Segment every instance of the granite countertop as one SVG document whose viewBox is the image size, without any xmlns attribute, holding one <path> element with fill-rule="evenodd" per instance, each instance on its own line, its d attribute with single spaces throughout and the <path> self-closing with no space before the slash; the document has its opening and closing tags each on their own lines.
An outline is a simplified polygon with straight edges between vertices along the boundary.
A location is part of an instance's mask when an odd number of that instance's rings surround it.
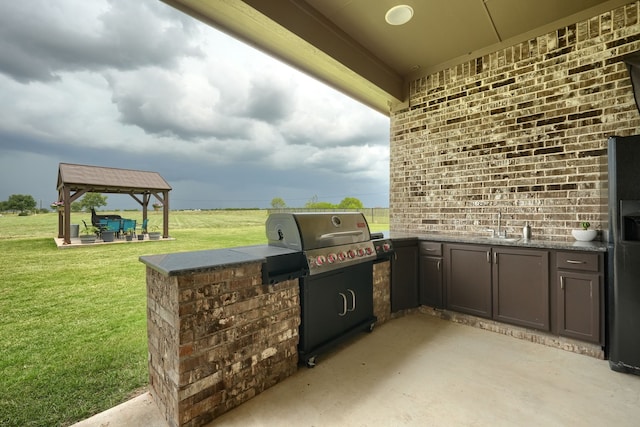
<svg viewBox="0 0 640 427">
<path fill-rule="evenodd" d="M 185 252 L 156 255 L 141 256 L 139 260 L 148 266 L 166 275 L 179 275 L 187 272 L 202 271 L 249 263 L 260 262 L 264 263 L 270 258 L 295 254 L 299 252 L 289 249 L 265 245 L 252 246 Z M 457 235 L 442 233 L 383 232 L 384 237 L 397 241 L 404 240 L 418 240 L 454 243 L 479 244 L 493 246 L 506 246 L 520 248 L 552 249 L 603 252 L 607 252 L 607 244 L 599 241 L 586 242 L 570 241 L 536 240 L 511 239 L 507 240 L 475 235 Z"/>
<path fill-rule="evenodd" d="M 606 252 L 608 247 L 607 243 L 598 241 L 585 242 L 575 241 L 543 240 L 530 240 L 526 241 L 521 238 L 506 239 L 492 238 L 481 235 L 456 235 L 436 232 L 424 233 L 417 232 L 413 233 L 409 232 L 384 232 L 385 237 L 395 240 L 401 240 L 414 239 L 430 241 L 453 243 L 461 243 L 478 244 L 494 246 L 506 246 L 522 248 L 554 249 L 599 252 Z"/>
<path fill-rule="evenodd" d="M 280 255 L 286 255 L 298 252 L 289 249 L 264 245 L 257 246 L 250 246 L 176 253 L 142 256 L 139 259 L 141 262 L 165 275 L 172 276 L 188 272 L 202 271 L 242 264 L 260 262 L 266 262 L 268 257 L 276 257 Z"/>
</svg>

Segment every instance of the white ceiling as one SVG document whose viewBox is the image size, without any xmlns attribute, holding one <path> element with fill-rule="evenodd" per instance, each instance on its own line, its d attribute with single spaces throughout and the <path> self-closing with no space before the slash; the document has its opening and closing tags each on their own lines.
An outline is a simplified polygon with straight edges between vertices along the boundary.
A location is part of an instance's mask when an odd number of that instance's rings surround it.
<svg viewBox="0 0 640 427">
<path fill-rule="evenodd" d="M 394 105 L 406 102 L 408 83 L 417 78 L 516 43 L 600 14 L 631 2 L 625 0 L 304 0 L 163 0 L 175 7 L 291 64 L 387 115 Z M 397 4 L 408 4 L 414 9 L 414 18 L 403 26 L 390 26 L 384 19 L 386 11 Z"/>
</svg>

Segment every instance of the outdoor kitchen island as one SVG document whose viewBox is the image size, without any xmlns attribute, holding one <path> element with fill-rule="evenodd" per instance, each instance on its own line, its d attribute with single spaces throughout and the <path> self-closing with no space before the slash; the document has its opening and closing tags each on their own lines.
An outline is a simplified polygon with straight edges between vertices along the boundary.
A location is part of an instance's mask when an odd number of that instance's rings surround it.
<svg viewBox="0 0 640 427">
<path fill-rule="evenodd" d="M 147 285 L 147 322 L 149 357 L 150 392 L 170 426 L 201 426 L 244 402 L 296 372 L 299 360 L 298 353 L 299 330 L 301 310 L 298 278 L 303 271 L 281 271 L 281 265 L 290 265 L 301 252 L 272 246 L 250 246 L 225 249 L 144 256 L 139 259 L 146 265 Z M 389 319 L 390 261 L 373 263 L 373 310 L 379 324 Z"/>
<path fill-rule="evenodd" d="M 301 316 L 299 279 L 304 272 L 282 270 L 299 251 L 271 246 L 252 246 L 225 249 L 146 256 L 139 258 L 146 266 L 148 303 L 147 316 L 149 355 L 150 392 L 170 426 L 198 426 L 203 425 L 295 373 L 299 365 L 298 345 Z M 401 250 L 403 244 L 410 244 L 410 252 L 400 251 L 393 263 L 401 262 L 403 254 L 415 252 L 416 258 L 422 245 L 460 250 L 460 244 L 471 250 L 482 249 L 482 259 L 487 260 L 486 247 L 500 259 L 506 247 L 513 253 L 536 251 L 547 260 L 548 280 L 549 295 L 551 310 L 546 314 L 553 319 L 566 308 L 565 319 L 572 322 L 575 306 L 559 304 L 562 289 L 572 287 L 579 296 L 584 296 L 583 287 L 595 283 L 598 308 L 604 298 L 604 261 L 607 247 L 602 243 L 576 244 L 572 242 L 535 241 L 529 242 L 489 242 L 483 238 L 435 234 L 390 233 L 394 247 Z M 415 300 L 414 307 L 421 311 L 513 336 L 563 348 L 597 357 L 603 336 L 566 338 L 567 333 L 582 332 L 579 328 L 553 321 L 549 327 L 518 327 L 516 322 L 532 319 L 504 319 L 511 314 L 501 300 L 496 300 L 500 320 L 464 313 L 464 304 L 460 304 L 462 312 L 445 308 L 434 310 Z M 387 259 L 373 263 L 373 311 L 378 324 L 409 311 L 399 310 L 392 314 L 392 261 Z M 600 333 L 601 313 L 590 311 L 588 318 Z M 577 260 L 581 262 L 566 269 L 556 263 Z M 430 253 L 423 258 L 437 258 L 437 253 Z M 421 276 L 416 263 L 416 281 Z M 576 313 L 581 320 L 585 313 Z"/>
</svg>

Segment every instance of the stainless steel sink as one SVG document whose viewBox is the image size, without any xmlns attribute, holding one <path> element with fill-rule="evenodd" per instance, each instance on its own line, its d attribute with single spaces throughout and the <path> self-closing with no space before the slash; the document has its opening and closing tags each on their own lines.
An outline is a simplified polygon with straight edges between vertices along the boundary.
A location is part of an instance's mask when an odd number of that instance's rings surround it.
<svg viewBox="0 0 640 427">
<path fill-rule="evenodd" d="M 485 240 L 493 242 L 507 242 L 511 243 L 516 242 L 520 240 L 520 238 L 515 237 L 511 238 L 505 237 L 481 237 L 482 240 Z"/>
</svg>

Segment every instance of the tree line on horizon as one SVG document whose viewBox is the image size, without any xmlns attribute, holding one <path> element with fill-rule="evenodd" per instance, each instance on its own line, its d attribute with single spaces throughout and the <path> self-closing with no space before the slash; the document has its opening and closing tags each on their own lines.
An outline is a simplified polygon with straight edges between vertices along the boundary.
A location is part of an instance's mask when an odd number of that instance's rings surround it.
<svg viewBox="0 0 640 427">
<path fill-rule="evenodd" d="M 325 202 L 319 201 L 317 196 L 313 196 L 304 206 L 304 208 L 311 209 L 360 209 L 364 208 L 363 203 L 359 199 L 352 197 L 346 197 L 337 204 L 333 204 L 329 202 Z M 271 207 L 274 209 L 283 209 L 288 207 L 283 199 L 279 197 L 274 197 L 271 202 Z"/>
<path fill-rule="evenodd" d="M 17 194 L 12 194 L 6 201 L 0 201 L 0 212 L 16 212 L 20 215 L 28 215 L 34 212 L 48 212 L 55 209 L 62 204 L 62 201 L 55 201 L 50 204 L 50 208 L 42 208 L 38 209 L 36 200 L 31 195 Z M 97 193 L 87 193 L 78 201 L 71 203 L 71 212 L 91 211 L 91 209 L 107 205 L 107 196 Z"/>
<path fill-rule="evenodd" d="M 56 201 L 52 202 L 49 208 L 42 208 L 38 209 L 36 201 L 32 195 L 14 194 L 4 201 L 0 201 L 0 212 L 16 212 L 20 215 L 27 215 L 34 212 L 48 212 L 55 209 L 61 205 L 63 201 Z M 358 199 L 354 197 L 345 197 L 337 205 L 329 202 L 319 201 L 317 196 L 313 196 L 303 207 L 307 209 L 364 209 L 363 203 Z M 76 212 L 89 211 L 93 208 L 99 208 L 107 205 L 107 197 L 99 193 L 91 193 L 87 193 L 78 201 L 71 203 L 71 211 Z M 289 207 L 281 197 L 276 197 L 271 200 L 271 207 L 275 209 L 283 209 Z"/>
</svg>

